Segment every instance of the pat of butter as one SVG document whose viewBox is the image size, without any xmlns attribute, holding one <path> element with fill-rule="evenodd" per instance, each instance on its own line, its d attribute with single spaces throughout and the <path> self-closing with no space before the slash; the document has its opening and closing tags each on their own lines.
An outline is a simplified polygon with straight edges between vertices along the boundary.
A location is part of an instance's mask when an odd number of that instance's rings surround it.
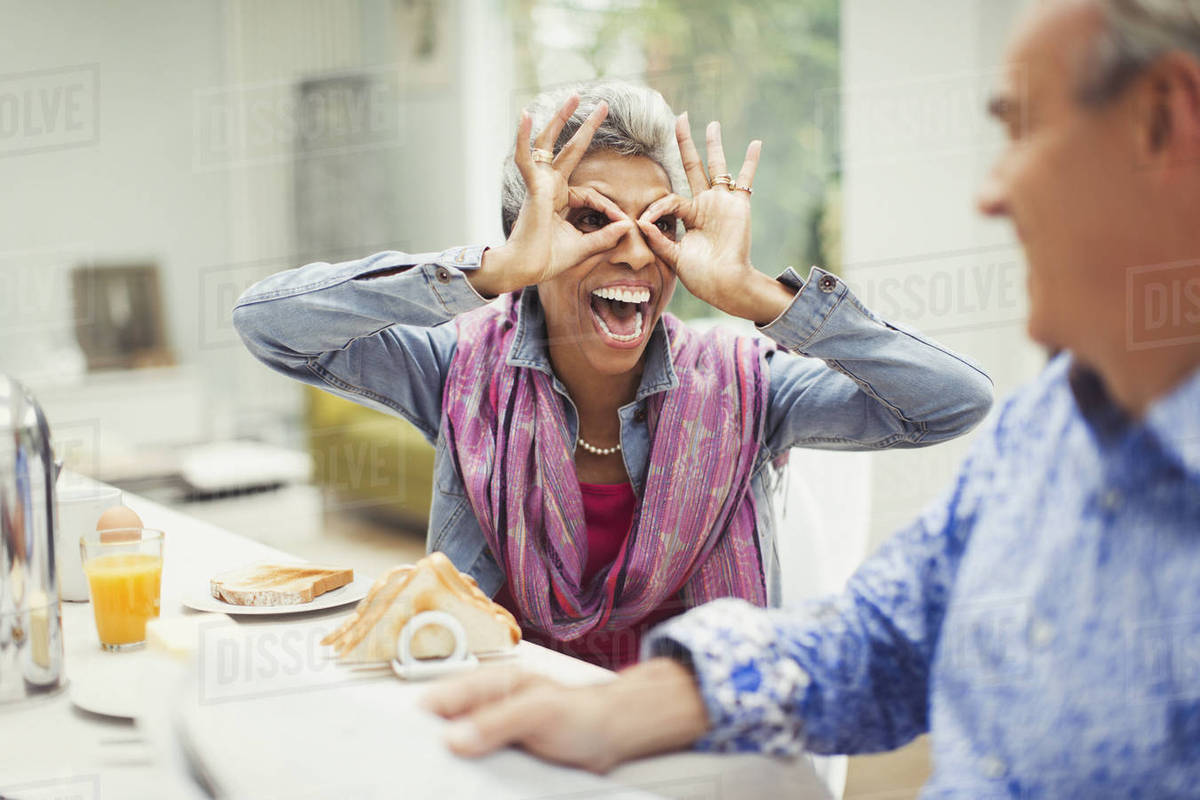
<svg viewBox="0 0 1200 800">
<path fill-rule="evenodd" d="M 148 621 L 146 629 L 147 648 L 179 660 L 189 660 L 198 653 L 200 639 L 204 631 L 210 628 L 237 624 L 228 615 L 211 613 L 194 615 L 169 617 L 159 617 Z"/>
</svg>

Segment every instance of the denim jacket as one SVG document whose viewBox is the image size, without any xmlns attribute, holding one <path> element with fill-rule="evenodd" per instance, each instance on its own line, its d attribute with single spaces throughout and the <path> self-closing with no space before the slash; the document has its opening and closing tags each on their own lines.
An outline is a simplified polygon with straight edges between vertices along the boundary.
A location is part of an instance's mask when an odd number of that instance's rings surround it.
<svg viewBox="0 0 1200 800">
<path fill-rule="evenodd" d="M 485 247 L 473 246 L 417 255 L 391 251 L 340 264 L 316 263 L 267 277 L 243 293 L 232 314 L 235 326 L 252 355 L 285 375 L 408 420 L 436 447 L 434 492 L 427 536 L 427 550 L 441 550 L 491 597 L 504 585 L 505 576 L 486 543 L 440 429 L 443 386 L 456 348 L 457 326 L 445 322 L 489 302 L 475 291 L 465 275 L 479 267 Z M 752 485 L 758 511 L 758 532 L 769 602 L 779 605 L 780 581 L 772 502 L 772 462 L 794 446 L 839 450 L 870 450 L 931 445 L 959 436 L 981 422 L 992 404 L 992 382 L 975 364 L 913 332 L 887 323 L 864 307 L 838 277 L 814 267 L 806 282 L 790 267 L 778 279 L 798 292 L 786 312 L 760 330 L 781 348 L 769 357 L 769 408 Z M 619 409 L 621 450 L 634 492 L 640 497 L 649 462 L 650 443 L 643 407 L 647 397 L 678 385 L 663 324 L 659 322 L 647 343 L 643 373 L 635 400 Z M 506 363 L 547 372 L 562 398 L 571 441 L 578 436 L 578 413 L 564 386 L 552 372 L 543 316 L 535 289 L 526 289 L 519 304 L 517 330 Z"/>
</svg>

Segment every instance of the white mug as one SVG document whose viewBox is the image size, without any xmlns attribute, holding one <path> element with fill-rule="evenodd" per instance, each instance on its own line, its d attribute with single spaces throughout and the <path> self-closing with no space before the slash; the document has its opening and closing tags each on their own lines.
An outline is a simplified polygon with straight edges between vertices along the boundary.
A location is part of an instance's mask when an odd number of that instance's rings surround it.
<svg viewBox="0 0 1200 800">
<path fill-rule="evenodd" d="M 58 565 L 60 596 L 63 601 L 88 601 L 88 584 L 83 570 L 80 549 L 80 537 L 86 533 L 94 532 L 99 518 L 105 510 L 122 504 L 122 494 L 119 489 L 102 483 L 81 480 L 61 481 L 56 491 L 58 512 L 55 539 L 56 560 Z"/>
</svg>

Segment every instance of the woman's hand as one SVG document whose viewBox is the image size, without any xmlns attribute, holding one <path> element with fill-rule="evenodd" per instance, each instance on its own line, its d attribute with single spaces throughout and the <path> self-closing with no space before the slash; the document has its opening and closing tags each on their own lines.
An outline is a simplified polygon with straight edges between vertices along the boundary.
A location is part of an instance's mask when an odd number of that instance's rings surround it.
<svg viewBox="0 0 1200 800">
<path fill-rule="evenodd" d="M 595 132 L 608 113 L 607 104 L 601 103 L 549 164 L 535 161 L 530 145 L 532 121 L 524 112 L 518 128 L 514 159 L 526 186 L 526 197 L 509 237 L 503 246 L 486 251 L 480 268 L 469 275 L 472 285 L 484 294 L 497 295 L 546 281 L 594 254 L 613 247 L 622 236 L 633 230 L 634 224 L 615 204 L 594 190 L 569 187 L 570 176 L 585 154 Z M 534 147 L 550 153 L 561 131 L 579 104 L 579 96 L 571 96 L 537 138 Z M 594 232 L 582 233 L 566 218 L 571 210 L 587 208 L 610 221 Z"/>
<path fill-rule="evenodd" d="M 693 196 L 690 200 L 674 194 L 661 198 L 646 209 L 636 223 L 656 254 L 674 269 L 683 285 L 693 294 L 719 310 L 763 324 L 769 323 L 784 312 L 794 295 L 788 288 L 757 271 L 751 264 L 751 188 L 761 153 L 762 141 L 750 142 L 741 170 L 732 185 L 712 184 L 691 137 L 687 116 L 683 114 L 676 121 L 676 135 L 684 168 Z M 727 174 L 719 123 L 714 121 L 707 128 L 708 169 L 714 178 Z M 668 236 L 656 225 L 660 219 L 672 216 L 683 222 L 686 232 L 678 243 Z"/>
<path fill-rule="evenodd" d="M 508 745 L 518 745 L 535 755 L 548 760 L 601 773 L 628 759 L 686 747 L 708 730 L 707 714 L 690 671 L 669 659 L 655 659 L 625 670 L 613 682 L 596 686 L 566 687 L 546 677 L 507 669 L 487 669 L 436 684 L 422 700 L 426 708 L 455 722 L 446 730 L 446 744 L 459 756 L 478 757 Z"/>
</svg>

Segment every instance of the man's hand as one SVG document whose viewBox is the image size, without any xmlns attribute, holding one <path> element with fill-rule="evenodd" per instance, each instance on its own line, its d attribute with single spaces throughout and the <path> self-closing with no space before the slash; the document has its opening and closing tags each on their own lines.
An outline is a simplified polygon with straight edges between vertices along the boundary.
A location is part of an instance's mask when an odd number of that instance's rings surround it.
<svg viewBox="0 0 1200 800">
<path fill-rule="evenodd" d="M 708 731 L 708 716 L 691 672 L 670 659 L 655 659 L 623 671 L 611 683 L 569 688 L 543 676 L 502 668 L 487 669 L 438 683 L 422 699 L 426 708 L 455 722 L 447 729 L 446 743 L 454 753 L 469 757 L 481 756 L 508 745 L 517 745 L 546 760 L 603 773 L 626 760 L 685 747 Z"/>
</svg>

